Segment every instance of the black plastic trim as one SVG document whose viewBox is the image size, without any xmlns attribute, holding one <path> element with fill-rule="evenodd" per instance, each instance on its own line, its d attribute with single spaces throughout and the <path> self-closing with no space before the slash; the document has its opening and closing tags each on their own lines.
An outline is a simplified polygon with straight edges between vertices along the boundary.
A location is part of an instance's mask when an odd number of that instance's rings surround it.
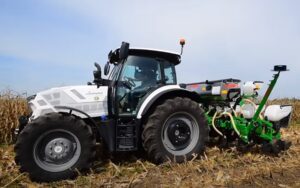
<svg viewBox="0 0 300 188">
<path fill-rule="evenodd" d="M 89 119 L 92 124 L 93 127 L 97 130 L 101 137 L 104 141 L 107 146 L 107 147 L 111 152 L 115 151 L 115 120 L 111 120 L 103 121 L 100 122 L 100 125 L 96 123 L 96 121 L 91 117 L 89 115 L 82 111 L 71 107 L 65 106 L 55 106 L 55 108 L 59 109 L 70 110 L 70 114 L 73 111 L 80 113 L 84 115 Z"/>
<path fill-rule="evenodd" d="M 68 110 L 70 110 L 70 114 L 72 114 L 72 110 L 73 111 L 80 113 L 84 115 L 90 120 L 91 120 L 91 121 L 95 127 L 96 126 L 97 126 L 96 122 L 86 113 L 82 111 L 75 108 L 70 107 L 66 106 L 54 106 L 54 108 Z"/>
<path fill-rule="evenodd" d="M 103 139 L 106 146 L 110 152 L 112 152 L 116 151 L 115 147 L 116 137 L 116 133 L 115 135 L 116 129 L 116 121 L 113 119 L 108 119 L 110 120 L 102 121 L 100 123 L 98 127 L 97 125 L 97 129 Z"/>
</svg>

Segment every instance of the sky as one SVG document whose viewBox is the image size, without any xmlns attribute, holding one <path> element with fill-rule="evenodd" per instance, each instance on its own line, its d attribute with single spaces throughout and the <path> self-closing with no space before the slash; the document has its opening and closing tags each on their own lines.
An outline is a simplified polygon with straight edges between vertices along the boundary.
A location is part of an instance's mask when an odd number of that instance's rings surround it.
<svg viewBox="0 0 300 188">
<path fill-rule="evenodd" d="M 292 0 L 193 0 L 186 1 L 178 0 L 154 0 L 150 1 L 132 0 L 121 1 L 111 0 L 107 1 L 101 0 L 13 0 L 0 0 L 0 91 L 10 89 L 20 93 L 32 94 L 53 87 L 71 85 L 81 85 L 93 79 L 92 72 L 94 68 L 93 63 L 97 62 L 103 67 L 107 60 L 107 54 L 112 49 L 118 48 L 123 40 L 129 42 L 131 47 L 139 47 L 154 48 L 179 52 L 180 50 L 179 39 L 183 37 L 186 41 L 181 65 L 176 66 L 178 81 L 184 83 L 227 78 L 237 78 L 243 81 L 256 80 L 264 81 L 266 87 L 273 74 L 270 70 L 277 64 L 286 64 L 291 71 L 282 73 L 271 97 L 300 97 L 300 1 Z"/>
</svg>

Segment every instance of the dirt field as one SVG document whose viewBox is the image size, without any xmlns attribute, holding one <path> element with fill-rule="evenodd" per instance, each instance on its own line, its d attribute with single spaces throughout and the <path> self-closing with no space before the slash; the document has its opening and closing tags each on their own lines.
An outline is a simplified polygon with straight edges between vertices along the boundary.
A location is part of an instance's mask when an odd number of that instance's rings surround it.
<svg viewBox="0 0 300 188">
<path fill-rule="evenodd" d="M 300 187 L 300 130 L 300 125 L 289 128 L 284 131 L 284 137 L 294 143 L 289 150 L 283 153 L 278 157 L 274 156 L 268 156 L 259 152 L 258 148 L 255 148 L 251 151 L 247 153 L 238 153 L 234 148 L 230 148 L 225 151 L 221 151 L 216 147 L 208 147 L 205 155 L 192 161 L 181 164 L 170 164 L 168 163 L 157 166 L 147 161 L 140 153 L 138 158 L 135 155 L 119 156 L 119 159 L 114 159 L 102 161 L 98 160 L 89 174 L 80 176 L 75 180 L 68 180 L 47 184 L 40 184 L 31 182 L 26 174 L 20 174 L 17 167 L 13 161 L 14 154 L 12 145 L 1 146 L 0 151 L 0 186 L 13 187 L 90 187 L 225 187 Z"/>
<path fill-rule="evenodd" d="M 173 164 L 167 163 L 157 166 L 147 161 L 144 154 L 119 155 L 118 158 L 104 159 L 99 157 L 88 175 L 80 175 L 76 180 L 68 180 L 47 184 L 39 184 L 30 181 L 26 173 L 20 173 L 14 162 L 14 155 L 12 141 L 12 131 L 18 124 L 18 116 L 27 113 L 26 100 L 8 94 L 0 96 L 0 187 L 87 187 L 300 187 L 300 101 L 296 99 L 284 99 L 271 101 L 272 103 L 281 104 L 292 104 L 294 109 L 292 121 L 294 125 L 288 129 L 283 131 L 283 137 L 293 143 L 290 149 L 277 157 L 273 156 L 268 156 L 259 152 L 259 148 L 253 148 L 253 150 L 247 153 L 238 153 L 235 148 L 230 148 L 226 150 L 221 150 L 214 146 L 207 147 L 205 155 L 183 164 Z"/>
</svg>

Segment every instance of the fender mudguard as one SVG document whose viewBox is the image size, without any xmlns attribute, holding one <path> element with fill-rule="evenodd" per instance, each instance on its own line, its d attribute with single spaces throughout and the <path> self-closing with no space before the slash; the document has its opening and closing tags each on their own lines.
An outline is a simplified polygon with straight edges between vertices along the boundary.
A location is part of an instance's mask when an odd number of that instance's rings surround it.
<svg viewBox="0 0 300 188">
<path fill-rule="evenodd" d="M 158 102 L 165 99 L 169 98 L 178 97 L 187 97 L 197 102 L 200 102 L 201 99 L 197 93 L 189 91 L 180 87 L 179 85 L 169 85 L 158 88 L 154 91 L 144 99 L 138 110 L 137 117 L 137 119 L 141 119 L 149 110 L 151 107 L 155 107 Z"/>
</svg>

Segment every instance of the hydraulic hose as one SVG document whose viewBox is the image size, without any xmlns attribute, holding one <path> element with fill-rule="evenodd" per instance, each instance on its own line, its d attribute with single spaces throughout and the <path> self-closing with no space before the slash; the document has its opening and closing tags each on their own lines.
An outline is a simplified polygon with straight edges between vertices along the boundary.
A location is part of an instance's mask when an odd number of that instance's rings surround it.
<svg viewBox="0 0 300 188">
<path fill-rule="evenodd" d="M 237 128 L 234 120 L 232 115 L 231 114 L 227 112 L 223 112 L 222 115 L 226 115 L 229 116 L 233 127 L 238 136 L 240 137 L 240 133 Z"/>
<path fill-rule="evenodd" d="M 216 111 L 214 115 L 213 114 L 212 123 L 213 129 L 220 135 L 224 137 L 227 137 L 225 136 L 224 136 L 222 132 L 217 129 L 215 125 L 215 120 L 217 117 L 218 112 Z"/>
</svg>

